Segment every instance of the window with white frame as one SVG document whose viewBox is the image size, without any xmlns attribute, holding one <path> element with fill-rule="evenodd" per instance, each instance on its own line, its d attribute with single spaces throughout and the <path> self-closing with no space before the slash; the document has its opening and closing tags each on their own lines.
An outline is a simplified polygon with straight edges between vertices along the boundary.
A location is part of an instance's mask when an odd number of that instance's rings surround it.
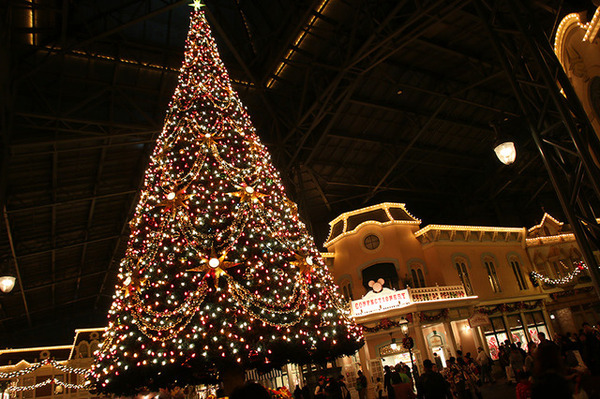
<svg viewBox="0 0 600 399">
<path fill-rule="evenodd" d="M 456 258 L 455 261 L 455 266 L 457 270 L 459 278 L 464 288 L 467 295 L 473 295 L 473 291 L 468 270 L 467 262 L 461 258 Z"/>
<path fill-rule="evenodd" d="M 496 271 L 496 267 L 493 259 L 487 256 L 484 260 L 484 266 L 487 272 L 488 278 L 492 291 L 495 293 L 501 292 L 499 280 Z"/>
<path fill-rule="evenodd" d="M 411 278 L 413 286 L 412 288 L 421 288 L 426 286 L 425 281 L 423 270 L 422 266 L 417 264 L 418 265 L 412 265 L 411 268 Z"/>
<path fill-rule="evenodd" d="M 510 259 L 510 264 L 518 284 L 518 286 L 520 290 L 524 290 L 528 289 L 528 286 L 526 281 L 523 275 L 519 261 L 515 258 L 514 257 Z"/>
</svg>

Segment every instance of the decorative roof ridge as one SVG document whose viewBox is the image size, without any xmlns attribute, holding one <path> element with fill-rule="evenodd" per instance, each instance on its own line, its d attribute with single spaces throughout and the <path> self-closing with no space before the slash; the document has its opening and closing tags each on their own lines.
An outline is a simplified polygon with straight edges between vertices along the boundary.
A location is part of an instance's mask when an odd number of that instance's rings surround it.
<svg viewBox="0 0 600 399">
<path fill-rule="evenodd" d="M 524 231 L 525 227 L 507 227 L 485 226 L 479 226 L 457 225 L 439 225 L 433 224 L 426 226 L 415 233 L 415 237 L 418 237 L 432 230 L 444 230 L 449 231 L 454 230 L 459 231 L 463 230 L 483 232 L 481 231 L 519 233 Z"/>
<path fill-rule="evenodd" d="M 545 212 L 539 224 L 528 229 L 527 232 L 529 233 L 536 229 L 541 228 L 547 219 L 549 219 L 553 221 L 560 226 L 564 226 L 564 222 L 562 222 L 555 218 L 550 215 L 549 213 Z"/>
<path fill-rule="evenodd" d="M 389 208 L 401 208 L 409 216 L 413 219 L 413 222 L 420 224 L 422 221 L 410 213 L 406 208 L 404 203 L 385 202 L 377 204 L 342 213 L 333 220 L 328 223 L 331 227 L 341 220 L 347 219 L 348 217 L 368 212 L 374 210 L 380 209 L 385 210 L 387 214 Z"/>
<path fill-rule="evenodd" d="M 0 355 L 10 353 L 28 352 L 48 350 L 58 350 L 71 349 L 73 345 L 59 345 L 55 346 L 35 347 L 20 348 L 4 349 L 0 349 Z"/>
</svg>

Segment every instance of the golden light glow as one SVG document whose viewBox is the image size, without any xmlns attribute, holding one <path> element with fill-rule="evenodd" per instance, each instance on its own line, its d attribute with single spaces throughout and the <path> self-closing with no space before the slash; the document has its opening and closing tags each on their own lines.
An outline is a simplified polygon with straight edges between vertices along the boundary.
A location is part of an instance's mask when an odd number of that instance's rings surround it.
<svg viewBox="0 0 600 399">
<path fill-rule="evenodd" d="M 31 45 L 35 45 L 36 43 L 36 38 L 34 33 L 35 25 L 35 13 L 34 15 L 35 0 L 31 0 L 31 8 L 29 9 L 28 16 L 28 28 L 32 29 L 29 35 L 29 44 Z"/>
<path fill-rule="evenodd" d="M 533 230 L 541 228 L 544 223 L 545 223 L 546 219 L 552 220 L 554 222 L 558 225 L 560 226 L 564 225 L 564 222 L 561 222 L 547 213 L 545 213 L 541 221 L 538 225 L 534 226 L 529 229 L 528 228 L 528 233 L 532 232 Z"/>
<path fill-rule="evenodd" d="M 447 225 L 429 225 L 422 229 L 421 229 L 415 233 L 415 236 L 418 237 L 425 234 L 430 231 L 436 230 L 453 231 L 486 232 L 514 233 L 523 233 L 525 228 L 511 228 L 501 227 L 479 226 L 469 226 Z"/>
<path fill-rule="evenodd" d="M 318 18 L 318 15 L 323 13 L 330 0 L 322 0 L 315 13 L 310 19 L 308 23 L 302 29 L 299 35 L 298 35 L 290 49 L 288 51 L 284 58 L 278 65 L 275 71 L 274 76 L 270 78 L 267 84 L 267 88 L 272 88 L 277 81 L 277 77 L 279 77 L 287 65 L 289 60 L 291 59 L 297 48 L 299 48 L 304 40 L 308 33 L 312 28 L 315 24 Z"/>
<path fill-rule="evenodd" d="M 382 227 L 392 225 L 404 225 L 408 224 L 413 225 L 420 225 L 421 220 L 412 215 L 406 208 L 404 203 L 394 203 L 387 202 L 359 209 L 341 214 L 329 223 L 330 227 L 328 237 L 331 237 L 332 229 L 339 221 L 343 220 L 344 226 L 341 234 L 332 238 L 323 244 L 326 248 L 334 244 L 341 239 L 345 237 L 356 233 L 358 230 L 367 225 L 377 225 Z M 370 221 L 366 221 L 358 225 L 350 231 L 347 231 L 347 221 L 349 217 L 369 212 L 374 210 L 384 210 L 389 220 L 388 222 Z M 398 208 L 405 212 L 413 220 L 395 220 L 392 216 L 389 210 L 391 208 Z"/>
</svg>

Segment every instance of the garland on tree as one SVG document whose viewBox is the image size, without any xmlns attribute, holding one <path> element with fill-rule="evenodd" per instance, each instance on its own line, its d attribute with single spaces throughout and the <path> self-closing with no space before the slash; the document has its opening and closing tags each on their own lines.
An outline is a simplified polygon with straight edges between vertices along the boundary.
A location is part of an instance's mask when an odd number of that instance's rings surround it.
<svg viewBox="0 0 600 399">
<path fill-rule="evenodd" d="M 553 279 L 548 277 L 541 274 L 536 271 L 532 271 L 529 275 L 531 281 L 534 286 L 538 286 L 540 281 L 545 284 L 554 286 L 555 285 L 563 285 L 571 283 L 579 274 L 588 269 L 587 265 L 583 261 L 573 262 L 574 268 L 568 275 L 557 279 Z M 562 261 L 560 262 L 566 269 L 566 267 Z"/>
</svg>

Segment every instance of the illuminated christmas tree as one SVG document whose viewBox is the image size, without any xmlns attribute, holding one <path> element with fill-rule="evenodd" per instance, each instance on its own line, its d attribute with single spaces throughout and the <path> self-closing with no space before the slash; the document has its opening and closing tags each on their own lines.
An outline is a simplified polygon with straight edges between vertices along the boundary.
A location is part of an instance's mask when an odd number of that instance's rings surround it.
<svg viewBox="0 0 600 399">
<path fill-rule="evenodd" d="M 287 198 L 280 176 L 273 166 L 267 150 L 261 143 L 222 63 L 203 11 L 196 6 L 192 16 L 183 65 L 162 133 L 159 138 L 145 175 L 145 182 L 131 223 L 131 234 L 126 253 L 120 264 L 119 281 L 108 317 L 109 325 L 93 368 L 95 390 L 105 393 L 130 394 L 144 388 L 154 390 L 175 382 L 181 385 L 210 381 L 234 365 L 249 369 L 266 369 L 289 363 L 319 362 L 354 353 L 362 344 L 362 331 L 354 324 L 312 238 L 299 218 L 296 205 Z"/>
</svg>

